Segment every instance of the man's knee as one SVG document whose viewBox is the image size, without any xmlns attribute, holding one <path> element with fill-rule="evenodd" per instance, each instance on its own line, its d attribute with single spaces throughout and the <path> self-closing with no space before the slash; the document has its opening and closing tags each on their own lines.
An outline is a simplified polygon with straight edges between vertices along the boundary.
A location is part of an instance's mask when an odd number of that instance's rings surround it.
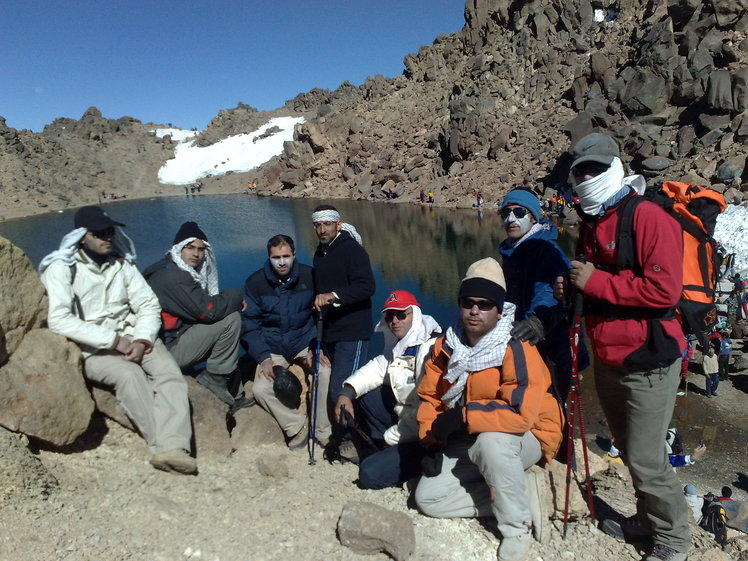
<svg viewBox="0 0 748 561">
<path fill-rule="evenodd" d="M 241 330 L 241 317 L 239 312 L 233 312 L 220 321 L 225 325 L 225 332 L 232 334 L 235 334 L 237 338 L 240 336 Z"/>
<path fill-rule="evenodd" d="M 436 518 L 447 518 L 442 504 L 447 496 L 447 486 L 444 485 L 443 478 L 438 476 L 432 477 L 423 476 L 419 481 L 414 496 L 418 509 L 425 515 Z"/>
</svg>

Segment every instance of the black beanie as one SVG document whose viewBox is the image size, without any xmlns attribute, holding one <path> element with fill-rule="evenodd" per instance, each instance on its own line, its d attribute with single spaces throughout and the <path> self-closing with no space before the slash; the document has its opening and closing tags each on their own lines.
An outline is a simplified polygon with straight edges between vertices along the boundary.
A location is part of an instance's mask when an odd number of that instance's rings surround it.
<svg viewBox="0 0 748 561">
<path fill-rule="evenodd" d="M 200 228 L 196 222 L 192 221 L 188 221 L 181 225 L 174 239 L 173 246 L 189 238 L 197 238 L 207 242 L 208 240 L 207 236 Z"/>
</svg>

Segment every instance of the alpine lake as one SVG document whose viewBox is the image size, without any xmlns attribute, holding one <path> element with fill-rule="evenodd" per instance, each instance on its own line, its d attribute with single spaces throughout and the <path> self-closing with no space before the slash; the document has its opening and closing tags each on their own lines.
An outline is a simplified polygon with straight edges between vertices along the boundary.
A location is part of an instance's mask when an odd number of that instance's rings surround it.
<svg viewBox="0 0 748 561">
<path fill-rule="evenodd" d="M 391 290 L 406 289 L 417 297 L 425 313 L 433 316 L 445 330 L 457 319 L 456 297 L 460 281 L 471 262 L 490 256 L 498 259 L 497 248 L 505 236 L 501 220 L 494 207 L 487 205 L 480 211 L 473 209 L 459 210 L 420 205 L 333 200 L 344 221 L 355 225 L 370 257 L 377 288 L 373 301 L 375 323 L 379 308 Z M 141 270 L 163 257 L 172 244 L 174 236 L 182 222 L 195 220 L 207 235 L 216 256 L 221 288 L 243 287 L 246 277 L 263 266 L 267 256 L 266 241 L 275 234 L 287 234 L 295 240 L 298 261 L 311 265 L 317 242 L 311 220 L 312 210 L 323 200 L 263 198 L 243 195 L 196 195 L 135 200 L 120 200 L 106 204 L 105 208 L 114 220 L 126 224 L 125 231 L 135 244 L 138 264 Z M 748 432 L 745 416 L 734 425 L 714 407 L 707 407 L 702 390 L 690 382 L 684 395 L 677 398 L 672 422 L 682 434 L 686 450 L 691 451 L 702 438 L 709 448 L 706 457 L 693 466 L 678 468 L 682 482 L 701 481 L 717 493 L 722 485 L 734 483 L 737 471 L 746 471 Z M 22 249 L 36 267 L 46 254 L 58 248 L 61 238 L 73 229 L 74 209 L 0 222 L 0 234 Z M 598 453 L 610 434 L 595 396 L 592 370 L 582 372 L 582 392 L 587 442 Z M 572 255 L 577 231 L 559 226 L 559 243 L 568 256 Z M 381 333 L 375 333 L 369 351 L 372 356 L 381 352 L 383 339 Z M 692 363 L 692 379 L 700 376 L 700 366 Z"/>
</svg>

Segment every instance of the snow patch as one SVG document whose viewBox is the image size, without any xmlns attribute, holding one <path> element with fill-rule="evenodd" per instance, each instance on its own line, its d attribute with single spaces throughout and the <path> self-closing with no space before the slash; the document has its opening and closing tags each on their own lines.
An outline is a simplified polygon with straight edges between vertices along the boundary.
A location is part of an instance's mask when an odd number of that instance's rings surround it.
<svg viewBox="0 0 748 561">
<path fill-rule="evenodd" d="M 731 204 L 718 217 L 714 237 L 727 251 L 727 253 L 735 253 L 735 268 L 738 272 L 748 270 L 748 207 L 740 205 L 740 206 Z"/>
<path fill-rule="evenodd" d="M 221 175 L 231 172 L 245 172 L 257 167 L 271 158 L 282 153 L 284 142 L 293 140 L 294 126 L 305 121 L 300 117 L 281 117 L 273 119 L 252 133 L 233 136 L 207 147 L 196 147 L 193 142 L 182 142 L 175 148 L 175 157 L 164 164 L 158 174 L 159 181 L 164 184 L 181 185 L 192 183 L 203 177 Z M 257 138 L 273 127 L 277 127 L 281 130 L 265 138 Z M 157 129 L 161 131 L 175 129 Z"/>
<path fill-rule="evenodd" d="M 164 128 L 160 129 L 156 129 L 151 132 L 154 132 L 158 138 L 162 138 L 170 134 L 172 140 L 175 142 L 183 142 L 197 135 L 198 133 L 197 131 L 185 130 L 177 128 Z"/>
</svg>

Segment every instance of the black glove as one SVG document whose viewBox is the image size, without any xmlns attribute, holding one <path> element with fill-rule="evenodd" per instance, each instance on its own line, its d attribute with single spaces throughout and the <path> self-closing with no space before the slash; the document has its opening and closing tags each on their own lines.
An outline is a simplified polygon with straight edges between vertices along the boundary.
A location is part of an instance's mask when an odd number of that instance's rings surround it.
<svg viewBox="0 0 748 561">
<path fill-rule="evenodd" d="M 428 449 L 421 460 L 421 469 L 424 475 L 428 477 L 433 477 L 438 475 L 441 473 L 443 460 L 443 454 L 441 450 L 435 449 Z"/>
<path fill-rule="evenodd" d="M 448 441 L 449 436 L 466 428 L 463 418 L 463 407 L 455 407 L 440 414 L 432 423 L 431 432 L 438 441 L 445 443 Z"/>
<path fill-rule="evenodd" d="M 532 345 L 535 345 L 544 338 L 545 332 L 543 325 L 540 319 L 535 316 L 529 316 L 528 318 L 515 322 L 510 335 L 515 339 L 528 342 Z"/>
</svg>

